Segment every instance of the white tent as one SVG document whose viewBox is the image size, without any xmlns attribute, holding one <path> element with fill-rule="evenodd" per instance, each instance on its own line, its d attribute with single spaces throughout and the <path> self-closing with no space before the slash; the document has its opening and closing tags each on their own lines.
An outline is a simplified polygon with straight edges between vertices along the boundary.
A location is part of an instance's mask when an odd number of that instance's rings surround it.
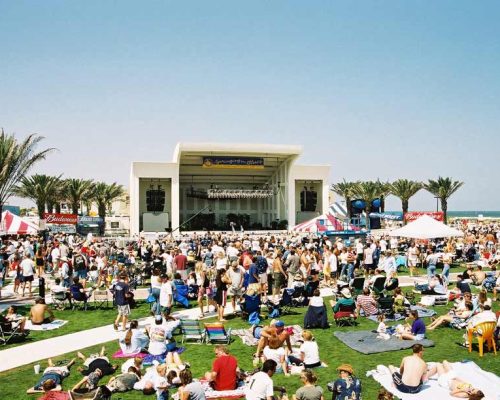
<svg viewBox="0 0 500 400">
<path fill-rule="evenodd" d="M 14 214 L 9 211 L 4 211 L 2 214 L 2 221 L 0 225 L 0 234 L 36 234 L 39 229 L 36 225 Z"/>
<path fill-rule="evenodd" d="M 402 237 L 418 239 L 425 239 L 440 238 L 464 236 L 463 232 L 448 226 L 441 222 L 440 222 L 429 216 L 424 215 L 403 227 L 389 232 L 389 235 L 395 237 Z"/>
</svg>

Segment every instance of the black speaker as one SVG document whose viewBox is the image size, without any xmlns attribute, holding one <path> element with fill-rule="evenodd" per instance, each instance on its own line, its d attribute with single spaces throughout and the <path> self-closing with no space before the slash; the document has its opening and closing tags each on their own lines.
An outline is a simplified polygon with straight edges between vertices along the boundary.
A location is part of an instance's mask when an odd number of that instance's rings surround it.
<svg viewBox="0 0 500 400">
<path fill-rule="evenodd" d="M 301 210 L 302 212 L 307 211 L 306 202 L 306 193 L 308 192 L 302 191 L 300 193 L 300 202 Z"/>
<path fill-rule="evenodd" d="M 307 207 L 308 211 L 316 211 L 317 201 L 317 192 L 315 191 L 309 191 L 307 197 Z"/>
<path fill-rule="evenodd" d="M 146 191 L 146 204 L 148 212 L 163 212 L 165 203 L 165 190 L 161 189 L 150 189 Z"/>
</svg>

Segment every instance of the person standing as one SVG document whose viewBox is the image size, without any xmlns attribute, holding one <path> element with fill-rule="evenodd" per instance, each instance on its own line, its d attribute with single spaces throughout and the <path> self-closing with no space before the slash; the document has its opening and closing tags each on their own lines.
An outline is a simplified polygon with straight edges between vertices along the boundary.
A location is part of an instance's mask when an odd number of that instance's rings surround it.
<svg viewBox="0 0 500 400">
<path fill-rule="evenodd" d="M 118 330 L 118 325 L 121 319 L 122 325 L 122 330 L 125 331 L 128 318 L 130 314 L 129 295 L 130 288 L 127 282 L 127 275 L 123 274 L 118 275 L 118 282 L 114 285 L 112 290 L 115 298 L 115 302 L 117 306 L 118 314 L 116 319 L 113 325 L 115 330 Z"/>
<path fill-rule="evenodd" d="M 187 256 L 183 254 L 182 250 L 177 250 L 177 255 L 174 257 L 173 262 L 173 269 L 174 273 L 178 272 L 181 276 L 183 280 L 187 280 Z"/>
<path fill-rule="evenodd" d="M 236 305 L 237 299 L 241 300 L 243 293 L 244 273 L 244 269 L 239 264 L 237 259 L 232 261 L 231 266 L 227 272 L 229 276 L 231 283 L 229 289 L 229 294 L 232 296 L 231 301 L 233 309 L 233 313 L 237 312 L 236 311 Z"/>
<path fill-rule="evenodd" d="M 287 286 L 288 288 L 292 288 L 295 275 L 300 271 L 300 258 L 297 254 L 295 249 L 291 247 L 290 253 L 287 258 L 285 263 L 285 267 L 287 272 Z"/>
<path fill-rule="evenodd" d="M 20 265 L 22 272 L 22 284 L 23 282 L 22 290 L 22 294 L 23 298 L 25 294 L 26 285 L 28 282 L 28 295 L 31 296 L 32 284 L 34 278 L 35 264 L 31 258 L 29 253 L 25 253 L 24 258 L 21 262 Z"/>
<path fill-rule="evenodd" d="M 427 275 L 429 279 L 435 275 L 436 273 L 436 267 L 440 256 L 431 249 L 429 249 L 428 254 L 426 258 L 427 270 Z"/>
</svg>

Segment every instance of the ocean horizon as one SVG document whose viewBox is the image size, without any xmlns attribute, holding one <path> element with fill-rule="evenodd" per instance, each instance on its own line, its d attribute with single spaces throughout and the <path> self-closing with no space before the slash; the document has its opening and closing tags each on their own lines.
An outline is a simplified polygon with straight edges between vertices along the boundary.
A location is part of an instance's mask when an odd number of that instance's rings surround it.
<svg viewBox="0 0 500 400">
<path fill-rule="evenodd" d="M 500 211 L 489 211 L 484 210 L 484 211 L 447 211 L 448 218 L 455 218 L 459 217 L 464 218 L 468 217 L 469 218 L 477 218 L 480 216 L 488 218 L 500 218 Z M 392 210 L 390 211 L 385 211 L 389 213 L 400 214 L 402 211 Z M 416 212 L 417 210 L 411 210 Z"/>
</svg>

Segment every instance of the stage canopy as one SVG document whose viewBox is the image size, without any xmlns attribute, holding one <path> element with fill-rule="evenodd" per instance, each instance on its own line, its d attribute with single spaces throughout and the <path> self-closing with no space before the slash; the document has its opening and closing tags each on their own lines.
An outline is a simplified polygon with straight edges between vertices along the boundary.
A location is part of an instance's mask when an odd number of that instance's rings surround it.
<svg viewBox="0 0 500 400">
<path fill-rule="evenodd" d="M 401 228 L 389 232 L 389 235 L 393 237 L 403 237 L 417 239 L 423 239 L 442 238 L 463 236 L 463 232 L 448 226 L 441 222 L 440 222 L 429 216 L 423 215 L 414 221 Z"/>
<path fill-rule="evenodd" d="M 0 226 L 0 234 L 6 235 L 23 234 L 36 234 L 39 228 L 34 224 L 30 222 L 25 220 L 9 211 L 4 211 L 2 214 L 2 220 Z"/>
</svg>

